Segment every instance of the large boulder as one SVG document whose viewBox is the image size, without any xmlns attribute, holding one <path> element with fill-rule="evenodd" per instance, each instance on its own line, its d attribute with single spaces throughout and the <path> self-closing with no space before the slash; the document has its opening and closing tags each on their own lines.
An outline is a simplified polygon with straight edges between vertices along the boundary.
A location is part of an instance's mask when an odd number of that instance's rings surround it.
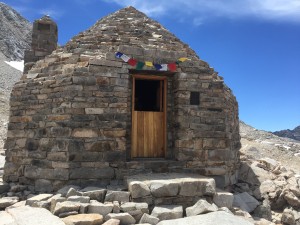
<svg viewBox="0 0 300 225">
<path fill-rule="evenodd" d="M 182 218 L 180 219 L 168 220 L 159 222 L 157 225 L 209 225 L 218 225 L 216 224 L 225 225 L 252 225 L 254 224 L 240 217 L 235 216 L 231 214 L 227 213 L 223 211 L 216 211 L 218 212 L 213 212 L 201 215 L 194 216 Z"/>
<path fill-rule="evenodd" d="M 206 200 L 202 199 L 201 199 L 195 203 L 193 206 L 186 208 L 186 214 L 189 218 L 189 216 L 193 216 L 210 212 L 218 211 L 218 207 L 216 205 L 208 203 Z"/>
</svg>

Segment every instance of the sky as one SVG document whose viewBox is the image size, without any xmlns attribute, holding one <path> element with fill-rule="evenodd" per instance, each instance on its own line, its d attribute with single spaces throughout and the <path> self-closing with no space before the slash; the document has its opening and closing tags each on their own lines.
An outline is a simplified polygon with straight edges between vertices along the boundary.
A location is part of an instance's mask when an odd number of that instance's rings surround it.
<svg viewBox="0 0 300 225">
<path fill-rule="evenodd" d="M 195 50 L 201 59 L 209 63 L 224 79 L 226 84 L 231 88 L 239 103 L 239 115 L 241 120 L 258 129 L 269 131 L 275 131 L 285 129 L 293 129 L 300 124 L 300 0 L 171 0 L 50 0 L 1 0 L 6 4 L 10 5 L 31 22 L 46 14 L 50 15 L 57 22 L 59 30 L 59 44 L 63 45 L 76 34 L 89 28 L 99 19 L 122 8 L 130 5 L 145 13 L 150 17 L 156 20 Z"/>
</svg>

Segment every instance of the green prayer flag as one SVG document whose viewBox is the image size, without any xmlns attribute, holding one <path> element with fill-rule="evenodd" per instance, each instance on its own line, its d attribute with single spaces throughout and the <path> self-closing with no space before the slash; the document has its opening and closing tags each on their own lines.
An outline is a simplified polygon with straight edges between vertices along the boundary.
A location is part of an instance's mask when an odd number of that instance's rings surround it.
<svg viewBox="0 0 300 225">
<path fill-rule="evenodd" d="M 141 61 L 137 62 L 136 69 L 138 70 L 142 70 L 145 64 L 144 62 L 139 62 Z"/>
</svg>

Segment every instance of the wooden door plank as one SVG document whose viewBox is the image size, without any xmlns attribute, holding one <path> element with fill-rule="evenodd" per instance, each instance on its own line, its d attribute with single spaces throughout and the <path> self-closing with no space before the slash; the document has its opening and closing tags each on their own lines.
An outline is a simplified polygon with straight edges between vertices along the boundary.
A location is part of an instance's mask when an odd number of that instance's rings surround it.
<svg viewBox="0 0 300 225">
<path fill-rule="evenodd" d="M 144 157 L 144 140 L 145 142 L 144 133 L 144 112 L 137 112 L 137 119 L 138 117 L 137 124 L 137 153 L 138 151 L 137 157 Z"/>
</svg>

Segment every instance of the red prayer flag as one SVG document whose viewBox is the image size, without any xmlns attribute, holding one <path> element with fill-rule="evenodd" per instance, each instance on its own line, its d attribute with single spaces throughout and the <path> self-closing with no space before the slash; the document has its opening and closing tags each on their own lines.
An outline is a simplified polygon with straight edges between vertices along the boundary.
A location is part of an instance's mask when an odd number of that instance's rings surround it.
<svg viewBox="0 0 300 225">
<path fill-rule="evenodd" d="M 138 61 L 132 58 L 128 60 L 128 64 L 132 66 L 136 66 L 137 62 Z"/>
<path fill-rule="evenodd" d="M 168 69 L 171 71 L 176 71 L 177 68 L 176 63 L 171 63 L 169 64 L 168 65 Z"/>
</svg>

